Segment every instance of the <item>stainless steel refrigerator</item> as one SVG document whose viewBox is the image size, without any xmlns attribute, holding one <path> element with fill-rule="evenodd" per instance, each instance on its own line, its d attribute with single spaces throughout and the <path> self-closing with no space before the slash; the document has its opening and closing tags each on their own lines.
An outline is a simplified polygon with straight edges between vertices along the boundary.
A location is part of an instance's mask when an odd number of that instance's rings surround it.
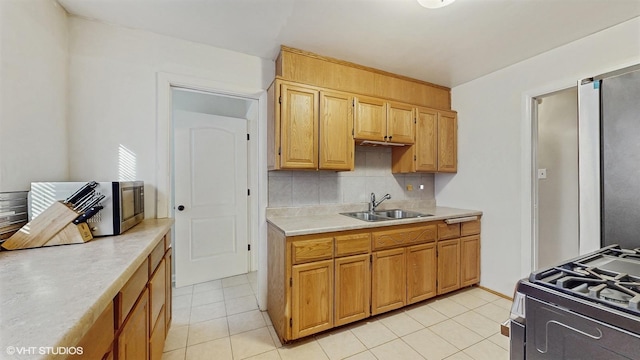
<svg viewBox="0 0 640 360">
<path fill-rule="evenodd" d="M 640 248 L 640 65 L 590 79 L 583 80 L 580 89 L 579 103 L 580 111 L 580 209 L 581 237 L 591 238 L 594 244 L 599 237 L 599 247 L 618 243 L 624 248 Z"/>
</svg>

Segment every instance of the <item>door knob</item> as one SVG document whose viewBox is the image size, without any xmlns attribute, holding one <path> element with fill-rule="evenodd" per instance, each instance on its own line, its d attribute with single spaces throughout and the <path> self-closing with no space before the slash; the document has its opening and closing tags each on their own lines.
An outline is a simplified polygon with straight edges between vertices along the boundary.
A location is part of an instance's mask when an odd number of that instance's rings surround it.
<svg viewBox="0 0 640 360">
<path fill-rule="evenodd" d="M 178 211 L 182 211 L 186 208 L 182 205 L 180 205 L 177 207 Z"/>
</svg>

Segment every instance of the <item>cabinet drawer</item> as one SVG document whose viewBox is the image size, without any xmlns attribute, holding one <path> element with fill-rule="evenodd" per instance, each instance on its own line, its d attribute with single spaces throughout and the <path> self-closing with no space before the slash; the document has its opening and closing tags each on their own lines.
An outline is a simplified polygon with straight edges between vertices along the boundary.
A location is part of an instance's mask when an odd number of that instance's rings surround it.
<svg viewBox="0 0 640 360">
<path fill-rule="evenodd" d="M 151 276 L 162 259 L 163 259 L 165 251 L 164 249 L 165 247 L 164 241 L 161 240 L 154 249 L 149 256 L 149 276 Z"/>
<path fill-rule="evenodd" d="M 368 253 L 370 250 L 371 241 L 370 240 L 370 233 L 360 234 L 338 236 L 335 237 L 336 257 L 359 254 Z"/>
<path fill-rule="evenodd" d="M 152 327 L 155 327 L 156 321 L 162 309 L 165 304 L 166 288 L 165 289 L 166 281 L 165 262 L 166 261 L 162 260 L 156 271 L 149 281 L 150 302 L 151 314 L 151 321 Z M 163 320 L 164 323 L 164 317 Z"/>
<path fill-rule="evenodd" d="M 319 239 L 296 241 L 292 242 L 292 248 L 293 264 L 296 264 L 325 259 L 329 259 L 333 257 L 333 238 L 323 238 Z"/>
<path fill-rule="evenodd" d="M 121 290 L 117 296 L 119 307 L 118 305 L 117 313 L 118 321 L 117 323 L 118 327 L 123 323 L 139 296 L 145 288 L 148 281 L 148 261 L 146 258 L 141 266 L 140 266 Z"/>
<path fill-rule="evenodd" d="M 438 224 L 438 230 L 437 228 L 438 235 L 438 239 L 440 240 L 444 239 L 448 239 L 460 237 L 460 223 L 452 224 L 440 223 L 442 224 Z"/>
<path fill-rule="evenodd" d="M 110 351 L 114 338 L 114 311 L 113 302 L 110 302 L 106 309 L 102 313 L 82 339 L 77 346 L 83 349 L 82 355 L 77 356 L 78 359 L 102 359 L 104 355 Z"/>
<path fill-rule="evenodd" d="M 461 223 L 461 236 L 465 236 L 472 235 L 480 234 L 480 220 L 473 220 L 475 221 L 470 221 Z"/>
<path fill-rule="evenodd" d="M 436 225 L 429 225 L 425 226 L 404 228 L 399 228 L 390 230 L 378 231 L 372 233 L 374 250 L 403 246 L 408 244 L 421 243 L 435 241 L 436 237 Z"/>
</svg>

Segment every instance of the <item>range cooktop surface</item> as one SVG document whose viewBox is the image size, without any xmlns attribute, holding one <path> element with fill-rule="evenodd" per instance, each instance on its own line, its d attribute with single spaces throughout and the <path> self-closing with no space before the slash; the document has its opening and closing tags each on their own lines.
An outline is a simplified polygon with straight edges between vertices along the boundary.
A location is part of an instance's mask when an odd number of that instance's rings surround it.
<svg viewBox="0 0 640 360">
<path fill-rule="evenodd" d="M 603 248 L 594 253 L 573 259 L 552 268 L 532 273 L 528 281 L 557 289 L 565 293 L 594 301 L 610 307 L 621 309 L 636 315 L 640 314 L 640 249 L 621 249 L 617 244 Z"/>
</svg>

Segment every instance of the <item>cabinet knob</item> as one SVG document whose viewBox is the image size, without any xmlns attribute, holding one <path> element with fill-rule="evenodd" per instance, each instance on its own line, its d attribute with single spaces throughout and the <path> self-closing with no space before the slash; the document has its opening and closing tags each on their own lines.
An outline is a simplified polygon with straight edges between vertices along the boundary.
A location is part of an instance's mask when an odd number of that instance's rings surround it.
<svg viewBox="0 0 640 360">
<path fill-rule="evenodd" d="M 391 140 L 392 138 L 392 136 L 389 136 L 388 139 Z"/>
<path fill-rule="evenodd" d="M 387 140 L 388 136 L 384 136 L 384 139 Z"/>
<path fill-rule="evenodd" d="M 182 205 L 180 205 L 177 207 L 178 211 L 182 211 L 186 208 Z"/>
</svg>

